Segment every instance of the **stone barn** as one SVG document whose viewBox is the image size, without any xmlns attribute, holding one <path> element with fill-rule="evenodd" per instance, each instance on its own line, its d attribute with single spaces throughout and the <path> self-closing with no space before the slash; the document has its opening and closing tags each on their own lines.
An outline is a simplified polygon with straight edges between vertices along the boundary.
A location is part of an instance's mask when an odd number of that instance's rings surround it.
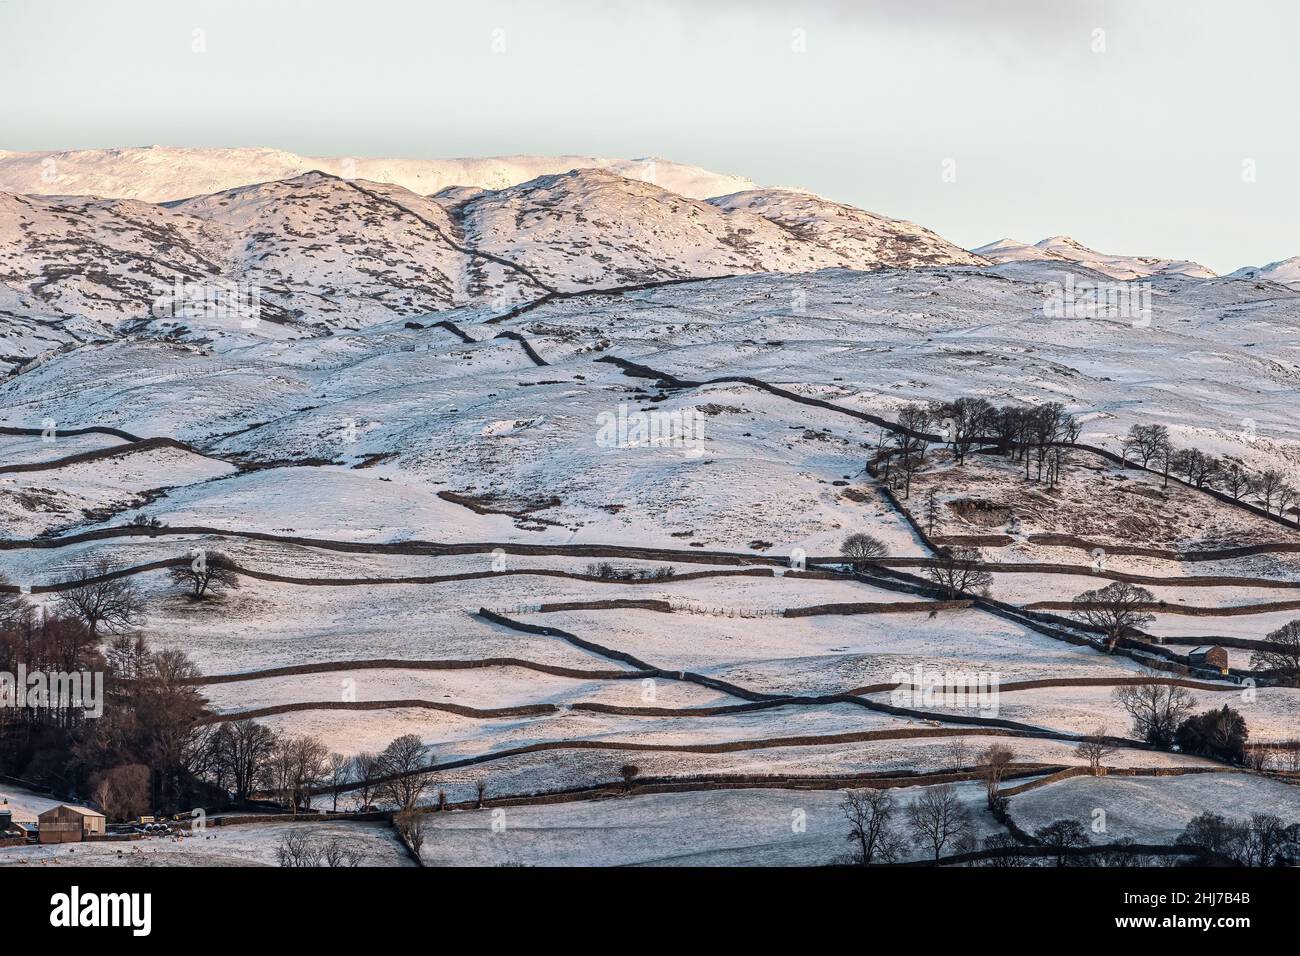
<svg viewBox="0 0 1300 956">
<path fill-rule="evenodd" d="M 1217 670 L 1223 675 L 1227 675 L 1229 670 L 1229 660 L 1227 652 L 1223 647 L 1215 645 L 1207 645 L 1194 648 L 1187 656 L 1189 665 L 1205 667 Z"/>
</svg>

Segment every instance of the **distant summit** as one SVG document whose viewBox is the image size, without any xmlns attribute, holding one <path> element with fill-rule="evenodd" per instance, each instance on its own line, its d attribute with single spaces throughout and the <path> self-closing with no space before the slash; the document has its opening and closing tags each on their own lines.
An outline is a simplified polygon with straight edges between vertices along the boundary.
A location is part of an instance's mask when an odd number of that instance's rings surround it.
<svg viewBox="0 0 1300 956">
<path fill-rule="evenodd" d="M 1057 235 L 1030 245 L 1008 237 L 977 248 L 973 252 L 995 263 L 1026 261 L 1054 261 L 1075 263 L 1116 279 L 1127 280 L 1162 275 L 1179 275 L 1194 278 L 1214 278 L 1216 273 L 1204 266 L 1187 260 L 1173 260 L 1147 256 L 1124 256 L 1101 253 L 1086 246 L 1069 236 Z"/>
</svg>

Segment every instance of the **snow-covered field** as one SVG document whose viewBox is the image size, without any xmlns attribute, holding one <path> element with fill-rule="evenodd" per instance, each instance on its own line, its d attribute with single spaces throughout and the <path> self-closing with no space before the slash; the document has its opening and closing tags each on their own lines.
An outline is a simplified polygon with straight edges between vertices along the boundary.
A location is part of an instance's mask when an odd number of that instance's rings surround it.
<svg viewBox="0 0 1300 956">
<path fill-rule="evenodd" d="M 972 255 L 919 226 L 812 196 L 666 162 L 655 172 L 621 160 L 522 157 L 427 164 L 361 160 L 348 169 L 273 151 L 204 153 L 59 154 L 69 196 L 0 195 L 0 363 L 0 426 L 49 433 L 0 437 L 0 576 L 49 608 L 49 586 L 106 559 L 130 567 L 221 550 L 245 570 L 238 590 L 193 603 L 157 568 L 133 578 L 149 605 L 141 632 L 154 647 L 180 648 L 209 677 L 317 664 L 327 670 L 203 685 L 215 716 L 298 705 L 257 719 L 350 756 L 414 732 L 443 764 L 434 787 L 465 801 L 483 778 L 497 797 L 612 783 L 630 760 L 646 775 L 774 774 L 798 777 L 951 769 L 956 714 L 890 715 L 841 701 L 736 709 L 762 695 L 837 695 L 922 672 L 987 674 L 1000 681 L 1134 678 L 1139 662 L 1053 637 L 983 607 L 928 609 L 922 596 L 849 579 L 785 572 L 836 554 L 854 531 L 879 537 L 892 559 L 926 558 L 931 551 L 865 467 L 887 436 L 864 415 L 896 420 L 903 405 L 972 396 L 1019 407 L 1058 401 L 1081 422 L 1080 441 L 1115 452 L 1132 424 L 1166 424 L 1173 440 L 1300 485 L 1299 358 L 1294 332 L 1300 292 L 1271 273 L 1216 277 L 1195 263 L 1101 254 L 1059 236 L 1033 246 L 1005 240 Z M 1146 576 L 1156 602 L 1210 609 L 1300 599 L 1300 531 L 1185 486 L 1074 449 L 1055 488 L 1002 457 L 975 453 L 961 466 L 935 441 L 904 505 L 921 525 L 933 491 L 935 535 L 1000 536 L 980 553 L 995 566 L 991 596 L 1016 605 L 1056 605 L 1110 582 L 1092 570 Z M 434 815 L 431 863 L 827 863 L 847 850 L 835 792 L 752 789 L 511 808 L 501 835 L 483 812 Z M 970 751 L 1010 740 L 1021 763 L 1081 764 L 1071 734 L 1133 732 L 1107 685 L 1006 691 L 995 716 L 1021 724 L 1018 737 L 969 736 Z M 1071 781 L 1017 797 L 1015 813 L 1100 786 L 1139 816 L 1168 793 L 1166 836 L 1186 809 L 1231 809 L 1281 785 L 1245 775 Z M 1153 285 L 1150 323 L 1049 317 L 1043 302 L 1066 269 L 1084 279 L 1145 277 Z M 272 860 L 273 825 L 77 852 L 104 862 Z M 262 319 L 156 314 L 157 290 L 180 276 L 250 282 L 262 289 Z M 1231 702 L 1257 742 L 1300 737 L 1300 695 L 1264 682 L 1249 700 L 1240 691 L 1197 691 L 1198 710 Z M 1146 630 L 1157 636 L 1263 638 L 1300 611 L 1196 616 L 1160 611 Z M 1128 747 L 1107 758 L 1117 768 L 1209 765 L 1204 759 Z M 809 606 L 903 602 L 921 606 L 893 613 L 782 615 Z M 41 157 L 0 153 L 0 186 L 28 183 Z M 609 430 L 609 421 L 667 423 L 666 443 Z M 379 863 L 393 850 L 387 832 L 349 826 Z M 67 433 L 96 427 L 186 443 L 135 448 L 120 435 Z M 1184 561 L 1187 552 L 1263 544 L 1265 553 Z M 1109 553 L 1032 541 L 1037 534 L 1073 535 Z M 491 623 L 480 608 L 577 638 Z M 543 604 L 663 601 L 662 605 L 548 609 Z M 64 851 L 25 850 L 5 860 L 64 861 Z M 123 533 L 137 516 L 160 523 L 149 535 Z M 125 182 L 126 158 L 144 165 L 148 181 Z M 637 668 L 627 654 L 663 674 L 614 679 Z M 1116 553 L 1134 545 L 1170 552 L 1152 557 Z M 806 832 L 789 830 L 795 808 L 808 811 Z M 111 449 L 121 453 L 60 464 L 57 459 Z M 1249 651 L 1231 650 L 1232 667 L 1249 670 Z M 582 581 L 605 562 L 614 578 Z M 463 662 L 440 670 L 403 664 Z"/>
<path fill-rule="evenodd" d="M 850 848 L 840 807 L 844 795 L 839 791 L 800 791 L 772 789 L 655 794 L 537 806 L 433 814 L 429 817 L 430 831 L 421 856 L 428 866 L 572 866 L 577 865 L 638 866 L 812 866 L 844 861 Z M 977 839 L 1003 830 L 983 808 L 984 795 L 980 785 L 964 784 L 957 789 L 962 803 L 972 815 Z M 916 798 L 920 788 L 901 788 L 892 792 L 902 806 Z M 908 845 L 903 858 L 920 859 L 928 855 L 922 846 Z"/>
<path fill-rule="evenodd" d="M 1278 815 L 1286 824 L 1300 822 L 1300 787 L 1254 775 L 1209 773 L 1166 777 L 1074 777 L 1011 797 L 1010 814 L 1022 828 L 1032 831 L 1058 819 L 1074 819 L 1090 831 L 1096 809 L 1105 811 L 1105 835 L 1110 841 L 1131 838 L 1138 842 L 1171 843 L 1184 829 L 1189 820 L 1208 809 L 1229 818 L 1244 819 L 1255 813 Z"/>
<path fill-rule="evenodd" d="M 181 836 L 147 837 L 141 840 L 22 846 L 0 850 L 0 866 L 62 866 L 77 867 L 100 866 L 193 866 L 218 867 L 277 866 L 277 849 L 289 831 L 299 829 L 315 841 L 335 841 L 358 855 L 360 867 L 411 866 L 415 865 L 388 824 L 332 821 L 307 824 L 276 823 L 209 826 L 205 832 Z"/>
</svg>

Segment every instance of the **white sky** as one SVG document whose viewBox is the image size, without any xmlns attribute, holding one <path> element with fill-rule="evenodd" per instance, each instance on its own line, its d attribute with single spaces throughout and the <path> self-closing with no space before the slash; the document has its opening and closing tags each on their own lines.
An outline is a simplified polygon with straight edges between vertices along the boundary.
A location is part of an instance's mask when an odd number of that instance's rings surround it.
<svg viewBox="0 0 1300 956">
<path fill-rule="evenodd" d="M 968 247 L 1006 236 L 1028 241 L 1063 233 L 1104 251 L 1195 259 L 1221 272 L 1300 254 L 1300 4 L 1286 0 L 713 0 L 562 0 L 447 2 L 436 0 L 0 0 L 0 149 L 35 150 L 156 144 L 199 146 L 266 145 L 310 155 L 433 157 L 568 153 L 631 157 L 655 155 L 749 177 L 764 185 L 798 185 L 877 212 L 913 219 Z M 956 182 L 941 179 L 943 160 L 956 160 Z M 205 30 L 206 53 L 192 50 L 195 29 Z M 792 50 L 795 29 L 805 31 L 806 51 Z M 505 52 L 493 52 L 494 30 L 504 30 Z M 1105 52 L 1092 52 L 1097 29 L 1105 30 Z M 1254 161 L 1256 182 L 1242 182 L 1246 160 Z"/>
</svg>

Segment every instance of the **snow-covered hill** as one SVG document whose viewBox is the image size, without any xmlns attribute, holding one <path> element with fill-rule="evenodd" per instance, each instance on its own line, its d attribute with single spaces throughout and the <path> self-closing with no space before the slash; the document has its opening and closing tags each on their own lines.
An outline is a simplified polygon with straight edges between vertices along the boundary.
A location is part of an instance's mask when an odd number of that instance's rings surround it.
<svg viewBox="0 0 1300 956">
<path fill-rule="evenodd" d="M 86 195 L 163 202 L 219 192 L 251 184 L 288 179 L 316 169 L 336 176 L 395 184 L 427 196 L 452 185 L 500 190 L 539 177 L 581 168 L 601 168 L 624 177 L 646 181 L 688 197 L 704 198 L 754 187 L 749 179 L 656 158 L 624 159 L 583 156 L 517 156 L 451 159 L 399 159 L 332 157 L 307 157 L 281 150 L 264 148 L 208 149 L 154 146 L 131 148 L 20 153 L 0 151 L 0 193 Z"/>
<path fill-rule="evenodd" d="M 1163 259 L 1157 257 L 1112 255 L 1095 251 L 1067 236 L 1053 236 L 1030 245 L 1008 237 L 974 249 L 974 253 L 996 263 L 1024 261 L 1053 261 L 1074 263 L 1119 280 L 1129 280 L 1160 275 L 1179 275 L 1196 278 L 1213 278 L 1216 274 L 1206 267 L 1192 261 Z"/>
<path fill-rule="evenodd" d="M 261 335 L 320 334 L 465 306 L 501 311 L 554 289 L 565 291 L 734 274 L 970 264 L 983 262 L 921 227 L 789 191 L 747 191 L 707 203 L 603 170 L 586 169 L 545 176 L 501 190 L 451 186 L 430 197 L 397 186 L 315 172 L 163 204 L 117 199 L 0 195 L 0 308 L 7 314 L 4 355 L 14 364 L 55 346 L 127 330 L 199 342 L 241 323 L 190 304 L 170 309 L 176 286 L 227 286 L 256 296 Z"/>
<path fill-rule="evenodd" d="M 583 170 L 537 179 L 506 190 L 482 193 L 454 209 L 470 246 L 519 262 L 560 288 L 639 283 L 689 277 L 760 272 L 806 272 L 829 267 L 868 269 L 880 267 L 978 263 L 982 261 L 919 227 L 788 191 L 740 193 L 705 203 L 600 170 Z"/>
<path fill-rule="evenodd" d="M 1229 274 L 1229 278 L 1241 278 L 1275 282 L 1287 285 L 1300 286 L 1300 255 L 1271 263 L 1261 267 L 1244 267 Z"/>
<path fill-rule="evenodd" d="M 230 239 L 224 230 L 200 219 L 176 213 L 164 207 L 131 200 L 97 200 L 84 197 L 47 197 L 0 194 L 0 285 L 6 288 L 10 311 L 69 319 L 82 318 L 107 324 L 143 314 L 160 293 L 179 279 L 227 274 L 230 270 Z"/>
<path fill-rule="evenodd" d="M 798 238 L 814 242 L 841 254 L 851 266 L 877 265 L 895 267 L 987 264 L 985 259 L 957 247 L 931 231 L 908 221 L 889 218 L 807 193 L 784 189 L 743 191 L 710 199 L 710 203 L 728 211 L 742 211 L 766 218 Z"/>
</svg>

